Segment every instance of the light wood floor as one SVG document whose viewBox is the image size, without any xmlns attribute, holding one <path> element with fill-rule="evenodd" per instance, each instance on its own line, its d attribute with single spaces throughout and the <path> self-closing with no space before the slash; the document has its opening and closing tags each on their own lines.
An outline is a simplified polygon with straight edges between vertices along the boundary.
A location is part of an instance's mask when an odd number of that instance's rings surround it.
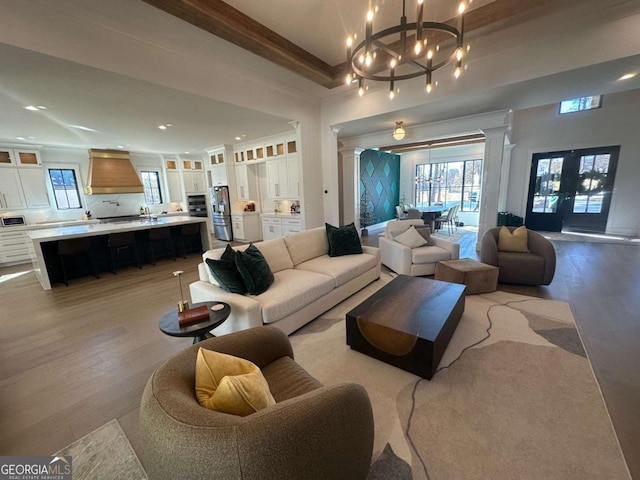
<svg viewBox="0 0 640 480">
<path fill-rule="evenodd" d="M 171 272 L 184 269 L 183 286 L 196 280 L 200 255 L 194 254 L 184 259 L 159 261 L 156 266 L 145 265 L 142 270 L 131 268 L 119 270 L 117 275 L 105 274 L 99 279 L 88 277 L 71 281 L 69 287 L 57 286 L 49 291 L 42 290 L 28 265 L 0 269 L 0 455 L 49 455 L 114 418 L 118 419 L 135 450 L 140 454 L 138 407 L 144 385 L 154 369 L 165 359 L 189 345 L 191 340 L 166 336 L 158 330 L 157 323 L 161 316 L 174 308 L 179 298 L 177 281 Z M 558 267 L 555 279 L 549 287 L 519 287 L 502 285 L 501 289 L 529 295 L 566 301 L 570 304 L 604 396 L 633 477 L 640 478 L 640 247 L 621 245 L 556 241 Z M 475 237 L 468 235 L 461 239 L 461 256 L 475 258 Z M 373 231 L 364 243 L 377 244 L 377 237 Z"/>
</svg>

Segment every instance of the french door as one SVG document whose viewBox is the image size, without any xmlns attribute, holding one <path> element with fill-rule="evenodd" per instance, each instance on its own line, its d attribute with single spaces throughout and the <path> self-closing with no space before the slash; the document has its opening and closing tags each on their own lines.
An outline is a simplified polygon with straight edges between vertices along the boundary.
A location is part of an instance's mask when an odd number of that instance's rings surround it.
<svg viewBox="0 0 640 480">
<path fill-rule="evenodd" d="M 611 200 L 620 146 L 611 146 L 586 149 L 533 154 L 525 223 L 529 229 L 547 231 L 568 231 L 605 232 Z"/>
</svg>

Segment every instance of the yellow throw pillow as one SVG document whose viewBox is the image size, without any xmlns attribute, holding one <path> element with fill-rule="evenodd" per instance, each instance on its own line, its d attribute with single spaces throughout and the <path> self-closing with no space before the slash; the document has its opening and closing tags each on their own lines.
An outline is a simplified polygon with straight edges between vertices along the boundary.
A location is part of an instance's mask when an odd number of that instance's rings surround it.
<svg viewBox="0 0 640 480">
<path fill-rule="evenodd" d="M 527 230 L 525 226 L 517 227 L 512 233 L 506 226 L 502 226 L 499 232 L 498 249 L 499 251 L 510 252 L 529 252 L 528 247 Z"/>
<path fill-rule="evenodd" d="M 248 360 L 217 352 L 200 348 L 198 352 L 196 363 L 195 381 L 196 395 L 198 401 L 203 407 L 213 410 L 234 415 L 245 416 L 275 404 L 275 400 L 270 392 L 268 384 L 259 368 Z"/>
</svg>

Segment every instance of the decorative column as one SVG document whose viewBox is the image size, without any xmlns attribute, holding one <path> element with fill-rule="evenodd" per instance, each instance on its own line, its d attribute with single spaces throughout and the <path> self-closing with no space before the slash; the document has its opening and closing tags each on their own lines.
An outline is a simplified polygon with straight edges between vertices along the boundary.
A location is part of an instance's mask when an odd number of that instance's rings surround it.
<svg viewBox="0 0 640 480">
<path fill-rule="evenodd" d="M 341 216 L 340 220 L 342 225 L 346 225 L 354 222 L 357 228 L 359 228 L 360 210 L 360 193 L 359 189 L 360 177 L 360 155 L 364 150 L 361 148 L 350 148 L 348 149 L 341 149 L 339 152 L 342 158 L 341 169 L 342 188 L 340 197 Z"/>
<path fill-rule="evenodd" d="M 485 136 L 485 149 L 483 165 L 482 185 L 481 194 L 481 207 L 479 217 L 479 221 L 478 238 L 476 246 L 477 251 L 480 247 L 480 241 L 485 231 L 497 225 L 497 215 L 499 210 L 500 196 L 500 191 L 503 184 L 503 161 L 505 149 L 505 139 L 508 127 L 500 127 L 481 129 Z M 508 174 L 505 183 L 508 179 Z"/>
<path fill-rule="evenodd" d="M 323 155 L 330 157 L 328 158 L 323 158 L 323 184 L 322 188 L 323 202 L 324 221 L 337 226 L 340 222 L 340 198 L 341 194 L 339 190 L 339 163 L 338 140 L 337 136 L 342 127 L 336 126 L 330 126 L 330 133 L 326 135 L 322 134 L 322 147 Z"/>
<path fill-rule="evenodd" d="M 501 174 L 501 181 L 499 189 L 498 206 L 498 212 L 502 212 L 507 211 L 507 199 L 509 179 L 511 155 L 512 151 L 516 144 L 506 144 L 504 147 Z"/>
</svg>

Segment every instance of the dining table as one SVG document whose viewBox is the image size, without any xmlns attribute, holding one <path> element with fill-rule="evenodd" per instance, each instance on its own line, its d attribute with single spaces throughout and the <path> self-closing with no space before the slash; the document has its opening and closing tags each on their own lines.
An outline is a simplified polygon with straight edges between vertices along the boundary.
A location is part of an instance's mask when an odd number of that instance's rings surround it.
<svg viewBox="0 0 640 480">
<path fill-rule="evenodd" d="M 439 217 L 445 209 L 443 205 L 435 205 L 433 206 L 426 206 L 416 207 L 416 209 L 420 211 L 422 215 L 421 216 L 424 222 L 430 226 L 431 233 L 435 231 L 435 219 Z"/>
</svg>

